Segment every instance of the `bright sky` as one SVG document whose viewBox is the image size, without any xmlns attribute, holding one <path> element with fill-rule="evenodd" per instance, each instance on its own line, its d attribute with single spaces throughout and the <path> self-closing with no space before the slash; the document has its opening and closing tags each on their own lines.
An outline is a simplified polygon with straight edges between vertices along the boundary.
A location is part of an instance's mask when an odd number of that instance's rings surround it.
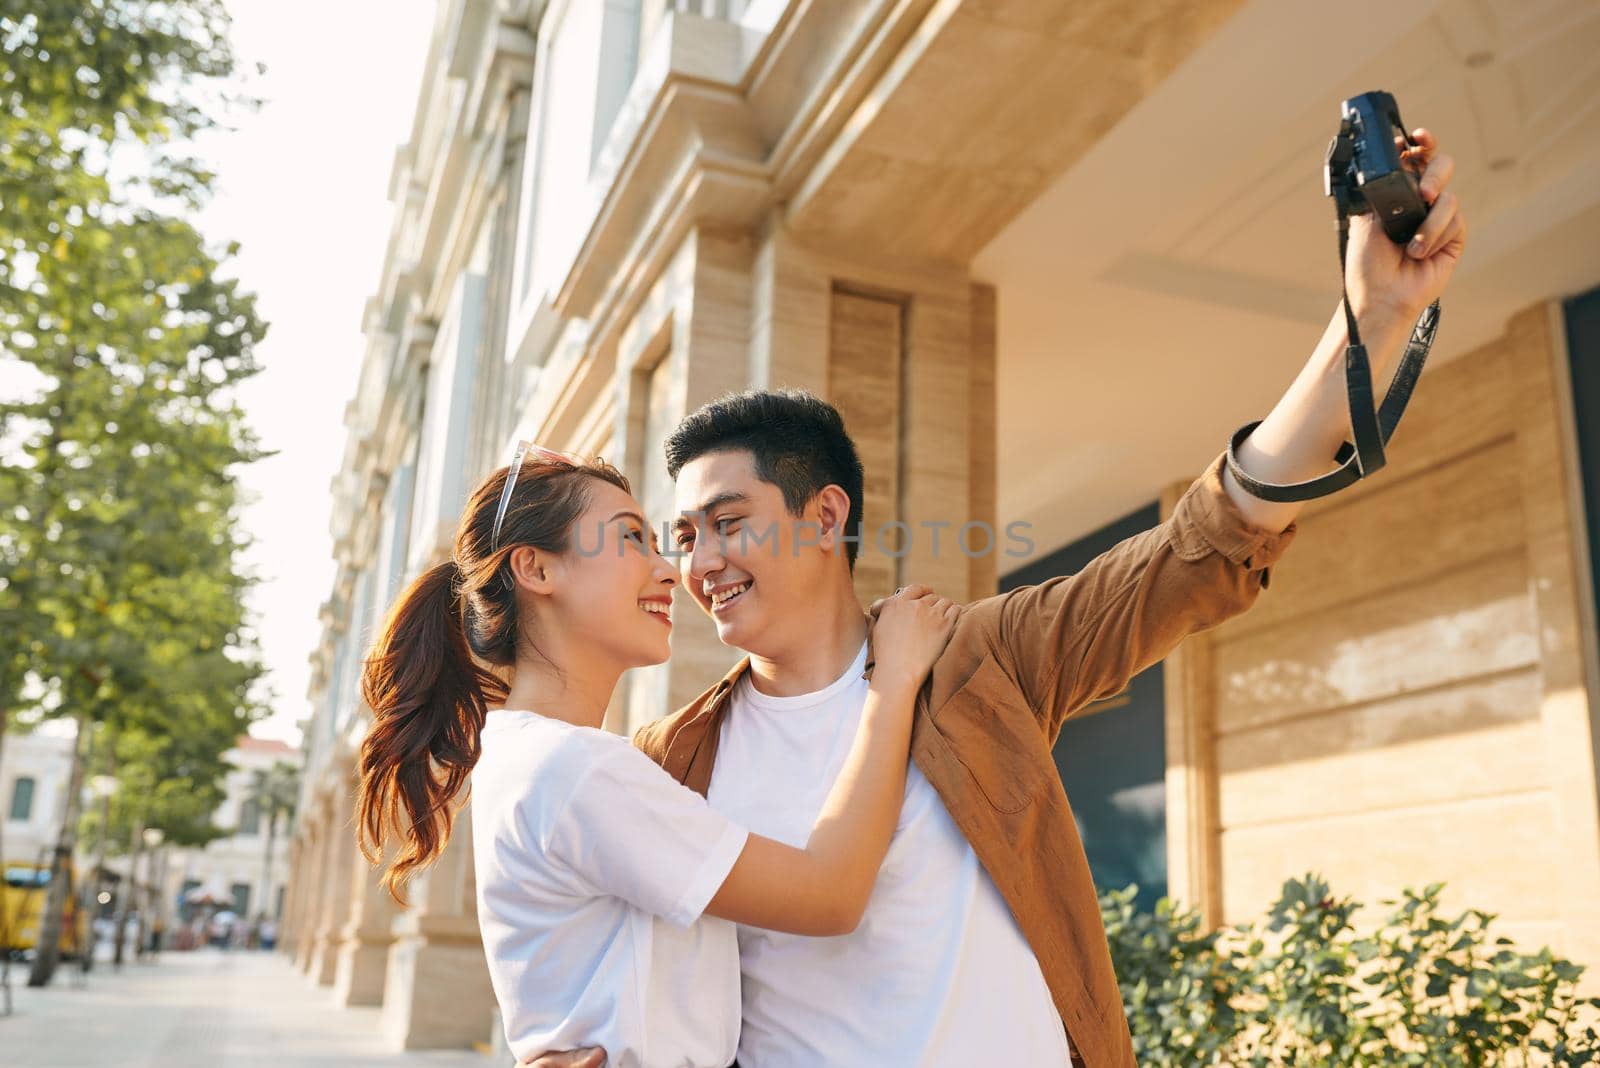
<svg viewBox="0 0 1600 1068">
<path fill-rule="evenodd" d="M 252 733 L 299 742 L 298 721 L 308 717 L 309 656 L 320 637 L 317 613 L 333 582 L 329 484 L 341 459 L 345 438 L 342 411 L 352 396 L 364 344 L 360 329 L 363 306 L 376 287 L 391 217 L 385 191 L 394 151 L 407 139 L 435 6 L 431 0 L 229 0 L 236 48 L 244 64 L 265 63 L 267 72 L 254 80 L 253 91 L 268 101 L 258 113 L 240 117 L 238 131 L 210 139 L 205 147 L 220 176 L 219 192 L 199 223 L 209 238 L 242 242 L 236 270 L 244 285 L 257 293 L 260 313 L 272 326 L 256 353 L 265 368 L 241 393 L 251 423 L 267 447 L 281 454 L 244 470 L 243 482 L 260 499 L 244 515 L 257 544 L 247 564 L 265 580 L 252 597 L 276 711 Z"/>
</svg>

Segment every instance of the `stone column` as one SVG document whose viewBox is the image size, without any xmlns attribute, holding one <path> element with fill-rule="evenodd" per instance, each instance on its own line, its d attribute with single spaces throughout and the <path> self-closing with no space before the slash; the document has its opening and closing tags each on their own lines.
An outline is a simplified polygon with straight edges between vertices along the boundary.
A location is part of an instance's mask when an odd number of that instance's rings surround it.
<svg viewBox="0 0 1600 1068">
<path fill-rule="evenodd" d="M 747 334 L 752 245 L 747 237 L 696 230 L 688 234 L 616 342 L 615 421 L 609 450 L 629 477 L 646 512 L 657 524 L 672 512 L 673 486 L 665 471 L 662 442 L 684 415 L 721 393 L 748 385 Z M 729 669 L 740 653 L 721 644 L 710 620 L 680 594 L 671 639 L 672 656 L 666 663 L 630 671 L 608 710 L 606 726 L 624 734 L 685 704 Z M 657 530 L 664 548 L 671 544 L 667 531 Z"/>
<path fill-rule="evenodd" d="M 864 602 L 883 596 L 908 580 L 923 581 L 950 595 L 972 599 L 993 595 L 1006 538 L 995 526 L 995 291 L 972 281 L 966 268 L 951 263 L 878 257 L 859 248 L 820 248 L 797 238 L 774 214 L 757 237 L 749 304 L 748 357 L 750 384 L 764 388 L 798 387 L 818 393 L 840 410 L 866 470 L 863 538 L 856 567 L 856 588 Z"/>
<path fill-rule="evenodd" d="M 413 880 L 405 892 L 411 905 L 395 919 L 384 988 L 381 1027 L 387 1041 L 397 1049 L 464 1048 L 490 1038 L 495 1002 L 477 925 L 469 806 L 458 815 L 451 838 L 435 863 Z"/>
<path fill-rule="evenodd" d="M 349 916 L 353 867 L 359 856 L 354 830 L 350 823 L 353 799 L 348 767 L 341 759 L 330 771 L 332 780 L 327 823 L 327 840 L 323 878 L 323 902 L 313 940 L 312 957 L 309 972 L 320 986 L 333 985 L 344 928 Z"/>
<path fill-rule="evenodd" d="M 692 228 L 627 320 L 615 330 L 613 411 L 616 417 L 609 451 L 629 475 L 649 515 L 669 515 L 673 494 L 661 457 L 662 440 L 684 415 L 727 390 L 802 387 L 839 407 L 866 467 L 864 535 L 856 568 L 856 588 L 865 604 L 913 578 L 968 600 L 996 592 L 997 554 L 1007 543 L 995 526 L 995 295 L 992 287 L 973 283 L 964 269 L 950 264 L 875 260 L 855 250 L 818 250 L 794 238 L 776 212 L 754 233 Z M 606 727 L 625 733 L 686 703 L 733 665 L 740 653 L 719 643 L 714 626 L 697 611 L 682 611 L 672 637 L 672 658 L 665 664 L 632 672 L 607 713 Z"/>
<path fill-rule="evenodd" d="M 306 835 L 304 872 L 296 940 L 295 964 L 303 971 L 310 972 L 316 936 L 322 908 L 326 852 L 328 844 L 328 838 L 326 814 L 319 805 L 314 805 L 305 818 Z"/>
<path fill-rule="evenodd" d="M 350 908 L 340 934 L 334 981 L 335 1002 L 341 1006 L 382 1005 L 390 945 L 394 942 L 393 927 L 398 911 L 395 901 L 380 884 L 381 869 L 372 868 L 356 849 L 350 871 Z"/>
<path fill-rule="evenodd" d="M 296 833 L 290 840 L 287 852 L 286 889 L 284 911 L 279 920 L 279 936 L 276 950 L 293 959 L 298 936 L 297 926 L 300 909 L 301 890 L 304 880 L 304 837 Z"/>
</svg>

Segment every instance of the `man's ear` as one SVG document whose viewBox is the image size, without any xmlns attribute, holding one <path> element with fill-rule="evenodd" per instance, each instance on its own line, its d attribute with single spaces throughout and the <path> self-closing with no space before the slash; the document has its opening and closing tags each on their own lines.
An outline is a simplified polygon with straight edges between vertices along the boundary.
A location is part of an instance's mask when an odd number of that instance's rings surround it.
<svg viewBox="0 0 1600 1068">
<path fill-rule="evenodd" d="M 817 493 L 817 520 L 820 528 L 819 547 L 825 551 L 832 552 L 843 549 L 842 536 L 848 523 L 851 503 L 848 495 L 839 485 L 830 483 Z"/>
<path fill-rule="evenodd" d="M 535 593 L 547 594 L 553 591 L 552 562 L 551 556 L 532 546 L 522 545 L 513 549 L 509 557 L 510 566 L 516 585 Z"/>
</svg>

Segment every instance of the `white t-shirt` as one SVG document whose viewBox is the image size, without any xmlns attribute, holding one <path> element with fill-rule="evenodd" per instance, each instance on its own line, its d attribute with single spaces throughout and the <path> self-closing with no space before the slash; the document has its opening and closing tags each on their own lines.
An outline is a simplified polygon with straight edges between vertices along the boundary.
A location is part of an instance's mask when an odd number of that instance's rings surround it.
<svg viewBox="0 0 1600 1068">
<path fill-rule="evenodd" d="M 734 1059 L 739 1027 L 738 961 L 734 925 L 702 914 L 744 847 L 748 832 L 712 809 L 619 736 L 526 712 L 490 711 L 482 737 L 482 755 L 471 776 L 472 830 L 479 926 L 510 1049 L 520 1060 L 545 1051 L 602 1045 L 615 1068 L 723 1068 Z"/>
<path fill-rule="evenodd" d="M 850 935 L 828 938 L 801 937 L 740 925 L 738 932 L 744 994 L 739 1063 L 756 1068 L 843 1066 L 1068 1065 L 1067 1039 L 1038 962 L 1004 901 L 935 791 L 913 763 L 891 846 L 860 926 Z M 748 674 L 739 681 L 723 724 L 708 797 L 713 807 L 754 832 L 802 847 L 852 745 L 868 688 L 865 643 L 855 661 L 832 685 L 810 694 L 779 699 L 756 691 Z"/>
</svg>

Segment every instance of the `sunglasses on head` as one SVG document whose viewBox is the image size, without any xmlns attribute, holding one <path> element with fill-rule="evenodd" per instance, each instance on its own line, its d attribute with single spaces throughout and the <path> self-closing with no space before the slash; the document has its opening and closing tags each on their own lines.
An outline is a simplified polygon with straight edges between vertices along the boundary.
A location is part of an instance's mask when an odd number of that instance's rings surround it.
<svg viewBox="0 0 1600 1068">
<path fill-rule="evenodd" d="M 530 456 L 539 462 L 574 467 L 582 466 L 585 460 L 574 454 L 550 449 L 527 440 L 520 440 L 518 444 L 500 497 L 491 537 L 491 553 L 497 550 L 500 532 L 519 474 L 524 463 Z"/>
</svg>

